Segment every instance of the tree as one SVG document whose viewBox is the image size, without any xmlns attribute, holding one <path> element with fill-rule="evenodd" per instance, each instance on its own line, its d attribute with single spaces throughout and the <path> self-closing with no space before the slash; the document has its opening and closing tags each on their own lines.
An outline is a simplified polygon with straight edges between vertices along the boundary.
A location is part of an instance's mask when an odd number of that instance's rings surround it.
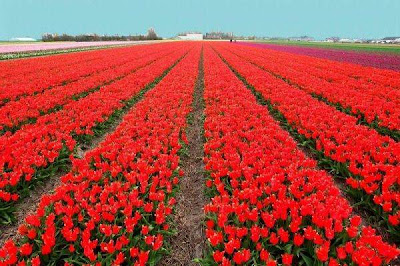
<svg viewBox="0 0 400 266">
<path fill-rule="evenodd" d="M 149 28 L 147 34 L 147 39 L 150 40 L 157 40 L 158 38 L 158 37 L 154 29 L 155 28 Z"/>
</svg>

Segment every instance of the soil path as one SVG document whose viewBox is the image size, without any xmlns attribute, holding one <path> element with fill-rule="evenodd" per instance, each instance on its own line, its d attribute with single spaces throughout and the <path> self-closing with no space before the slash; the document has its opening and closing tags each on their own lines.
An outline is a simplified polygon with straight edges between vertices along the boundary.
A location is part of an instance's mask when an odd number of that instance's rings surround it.
<svg viewBox="0 0 400 266">
<path fill-rule="evenodd" d="M 203 208 L 206 203 L 206 197 L 204 193 L 205 187 L 203 158 L 204 152 L 203 148 L 204 140 L 203 133 L 204 117 L 203 113 L 204 109 L 203 94 L 204 84 L 203 61 L 203 55 L 199 63 L 199 73 L 193 97 L 191 120 L 186 132 L 188 141 L 188 154 L 181 159 L 181 168 L 185 173 L 184 177 L 180 180 L 180 189 L 177 194 L 177 203 L 173 217 L 174 222 L 178 233 L 170 239 L 170 247 L 171 253 L 163 258 L 159 265 L 186 265 L 197 265 L 193 259 L 202 257 L 205 246 L 205 235 L 203 223 L 204 219 L 204 213 Z"/>
</svg>

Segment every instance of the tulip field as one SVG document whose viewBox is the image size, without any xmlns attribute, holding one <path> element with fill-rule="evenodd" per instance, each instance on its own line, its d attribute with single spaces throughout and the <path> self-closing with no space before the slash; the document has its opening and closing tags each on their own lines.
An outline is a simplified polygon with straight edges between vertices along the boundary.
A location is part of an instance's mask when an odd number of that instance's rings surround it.
<svg viewBox="0 0 400 266">
<path fill-rule="evenodd" d="M 0 61 L 0 265 L 330 265 L 400 265 L 400 92 L 400 74 L 396 67 L 381 68 L 273 49 L 267 46 L 225 42 L 179 41 L 109 48 L 22 59 Z"/>
</svg>

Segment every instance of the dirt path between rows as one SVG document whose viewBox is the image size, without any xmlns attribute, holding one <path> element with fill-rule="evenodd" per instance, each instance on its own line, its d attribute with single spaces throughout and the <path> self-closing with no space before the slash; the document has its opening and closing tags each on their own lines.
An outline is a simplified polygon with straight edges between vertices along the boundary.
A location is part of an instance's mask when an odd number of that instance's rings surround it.
<svg viewBox="0 0 400 266">
<path fill-rule="evenodd" d="M 192 107 L 192 121 L 186 130 L 188 141 L 188 156 L 181 157 L 181 168 L 185 173 L 184 177 L 180 180 L 180 189 L 177 194 L 177 203 L 173 217 L 174 222 L 178 233 L 170 239 L 170 244 L 171 254 L 165 256 L 159 264 L 164 266 L 169 265 L 186 265 L 197 265 L 193 259 L 202 257 L 205 246 L 205 235 L 203 223 L 204 219 L 204 213 L 203 208 L 206 203 L 206 197 L 204 193 L 205 188 L 203 156 L 204 154 L 203 145 L 204 141 L 203 132 L 204 117 L 203 113 L 204 109 L 203 94 L 204 84 L 203 61 L 203 54 L 199 63 L 199 73 L 194 92 Z"/>
</svg>

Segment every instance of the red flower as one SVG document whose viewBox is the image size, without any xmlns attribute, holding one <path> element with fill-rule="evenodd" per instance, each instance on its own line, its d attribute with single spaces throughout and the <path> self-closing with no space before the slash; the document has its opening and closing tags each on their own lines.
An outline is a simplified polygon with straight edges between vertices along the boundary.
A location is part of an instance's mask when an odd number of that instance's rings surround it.
<svg viewBox="0 0 400 266">
<path fill-rule="evenodd" d="M 359 216 L 355 216 L 351 218 L 350 221 L 351 225 L 355 227 L 359 226 L 361 223 L 361 217 Z"/>
<path fill-rule="evenodd" d="M 289 254 L 286 254 L 282 255 L 282 263 L 285 265 L 292 265 L 292 263 L 293 255 Z"/>
<path fill-rule="evenodd" d="M 264 249 L 263 248 L 260 252 L 260 257 L 262 261 L 267 262 L 269 259 L 269 255 L 268 251 L 267 251 Z"/>
<path fill-rule="evenodd" d="M 33 258 L 32 257 L 31 264 L 32 262 L 32 266 L 40 266 L 41 264 L 40 258 L 37 256 Z"/>
<path fill-rule="evenodd" d="M 145 265 L 145 264 L 148 260 L 149 255 L 149 251 L 145 252 L 147 251 L 141 251 L 138 256 L 138 260 L 140 264 L 141 265 Z"/>
<path fill-rule="evenodd" d="M 270 236 L 270 240 L 269 240 L 271 244 L 275 245 L 278 244 L 279 240 L 279 239 L 276 235 L 276 233 L 271 233 Z"/>
<path fill-rule="evenodd" d="M 32 253 L 33 247 L 31 244 L 27 243 L 26 243 L 22 245 L 21 244 L 20 251 L 21 255 L 26 256 L 28 256 Z"/>
<path fill-rule="evenodd" d="M 339 259 L 344 260 L 347 256 L 345 248 L 341 247 L 339 247 L 336 249 L 337 253 Z"/>
<path fill-rule="evenodd" d="M 143 235 L 147 235 L 149 232 L 149 227 L 145 225 L 143 225 L 142 228 L 141 232 Z"/>
<path fill-rule="evenodd" d="M 213 254 L 213 258 L 215 261 L 216 262 L 222 262 L 222 260 L 224 256 L 224 252 L 218 251 L 214 251 Z"/>
<path fill-rule="evenodd" d="M 295 245 L 300 247 L 303 243 L 304 241 L 304 237 L 298 234 L 295 234 L 294 239 L 294 241 L 293 239 Z"/>
</svg>

